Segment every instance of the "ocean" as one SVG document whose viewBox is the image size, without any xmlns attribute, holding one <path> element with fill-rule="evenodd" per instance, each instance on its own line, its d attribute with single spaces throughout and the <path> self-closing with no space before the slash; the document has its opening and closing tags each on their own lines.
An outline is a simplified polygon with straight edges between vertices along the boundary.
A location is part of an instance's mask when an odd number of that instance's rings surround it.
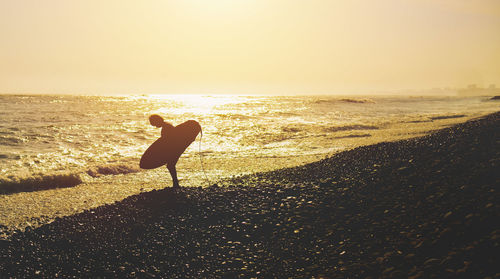
<svg viewBox="0 0 500 279">
<path fill-rule="evenodd" d="M 198 138 L 180 159 L 177 168 L 181 186 L 206 186 L 233 176 L 294 166 L 322 159 L 340 151 L 378 142 L 398 140 L 427 134 L 432 131 L 490 113 L 498 110 L 498 103 L 485 97 L 468 97 L 320 96 L 141 95 L 133 96 L 12 95 L 0 95 L 0 205 L 0 225 L 24 227 L 122 199 L 132 194 L 171 186 L 170 176 L 164 166 L 153 170 L 140 170 L 138 166 L 141 155 L 160 135 L 160 129 L 151 126 L 148 121 L 149 114 L 158 114 L 175 126 L 192 118 L 201 124 L 203 131 L 202 141 Z"/>
</svg>

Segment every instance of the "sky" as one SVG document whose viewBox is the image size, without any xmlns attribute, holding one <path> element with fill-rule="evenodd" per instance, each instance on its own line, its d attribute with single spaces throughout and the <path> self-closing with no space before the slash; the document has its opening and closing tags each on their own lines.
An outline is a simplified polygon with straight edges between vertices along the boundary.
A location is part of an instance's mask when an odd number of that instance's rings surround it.
<svg viewBox="0 0 500 279">
<path fill-rule="evenodd" d="M 180 94 L 343 94 L 389 92 L 440 87 L 462 87 L 474 83 L 480 86 L 500 85 L 500 1 L 496 0 L 212 0 L 80 0 L 0 0 L 0 93 L 161 94 L 165 93 Z"/>
</svg>

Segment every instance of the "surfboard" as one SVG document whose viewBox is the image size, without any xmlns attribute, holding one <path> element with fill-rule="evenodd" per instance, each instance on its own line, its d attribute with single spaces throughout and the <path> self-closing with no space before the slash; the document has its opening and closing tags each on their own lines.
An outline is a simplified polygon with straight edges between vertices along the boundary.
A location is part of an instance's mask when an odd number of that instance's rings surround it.
<svg viewBox="0 0 500 279">
<path fill-rule="evenodd" d="M 166 137 L 162 137 L 158 139 L 152 144 L 148 148 L 141 157 L 140 164 L 140 168 L 145 169 L 152 169 L 160 167 L 170 162 L 175 163 L 187 148 L 196 138 L 201 129 L 199 123 L 193 120 L 189 120 L 177 126 L 176 126 L 170 131 L 168 131 Z"/>
</svg>

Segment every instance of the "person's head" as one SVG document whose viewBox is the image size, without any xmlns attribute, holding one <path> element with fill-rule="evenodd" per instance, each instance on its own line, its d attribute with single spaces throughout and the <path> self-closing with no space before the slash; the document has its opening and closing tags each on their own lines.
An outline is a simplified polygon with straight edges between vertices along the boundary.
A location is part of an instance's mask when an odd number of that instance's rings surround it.
<svg viewBox="0 0 500 279">
<path fill-rule="evenodd" d="M 154 114 L 149 117 L 149 121 L 152 126 L 158 127 L 162 127 L 163 123 L 164 123 L 164 119 L 160 116 L 156 114 Z"/>
</svg>

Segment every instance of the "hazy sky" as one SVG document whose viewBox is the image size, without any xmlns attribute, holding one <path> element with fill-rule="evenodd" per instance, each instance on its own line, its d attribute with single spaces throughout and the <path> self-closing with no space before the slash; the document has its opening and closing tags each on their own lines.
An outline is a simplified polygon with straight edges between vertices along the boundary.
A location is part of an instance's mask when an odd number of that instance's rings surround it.
<svg viewBox="0 0 500 279">
<path fill-rule="evenodd" d="M 495 82 L 500 88 L 500 0 L 256 0 L 150 0 L 73 0 L 0 0 L 0 93 L 87 93 L 92 94 L 131 93 L 167 93 L 304 94 L 349 93 L 452 86 L 457 87 L 473 83 L 485 86 Z"/>
</svg>

